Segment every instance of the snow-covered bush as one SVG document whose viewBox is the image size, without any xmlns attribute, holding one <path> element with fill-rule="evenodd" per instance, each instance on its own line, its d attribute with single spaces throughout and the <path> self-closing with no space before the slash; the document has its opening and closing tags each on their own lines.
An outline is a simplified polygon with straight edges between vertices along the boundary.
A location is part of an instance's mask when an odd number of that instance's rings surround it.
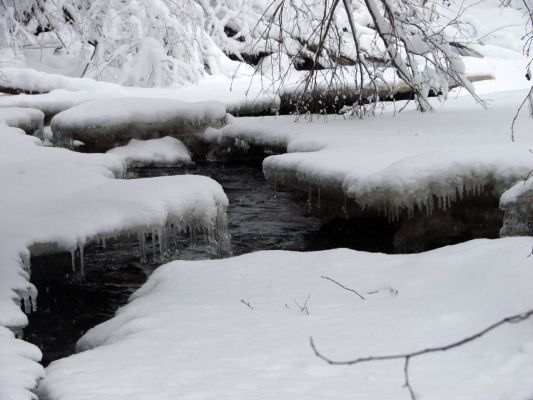
<svg viewBox="0 0 533 400">
<path fill-rule="evenodd" d="M 259 74 L 269 70 L 265 84 L 280 88 L 296 70 L 296 92 L 303 95 L 318 89 L 345 93 L 347 88 L 358 95 L 355 105 L 361 105 L 393 93 L 396 80 L 404 82 L 416 97 L 420 110 L 431 109 L 426 97 L 431 93 L 446 96 L 450 84 L 463 86 L 473 93 L 461 61 L 462 56 L 475 54 L 467 44 L 478 39 L 474 22 L 462 18 L 464 11 L 476 5 L 475 0 L 137 0 L 21 0 L 16 2 L 0 1 L 0 48 L 9 48 L 12 58 L 18 57 L 25 46 L 55 43 L 58 53 L 65 52 L 80 63 L 75 74 L 135 86 L 170 86 L 196 82 L 207 74 L 234 76 L 240 62 L 256 65 Z M 522 9 L 527 9 L 527 1 L 514 0 L 505 5 Z M 499 6 L 500 0 L 485 0 Z"/>
</svg>

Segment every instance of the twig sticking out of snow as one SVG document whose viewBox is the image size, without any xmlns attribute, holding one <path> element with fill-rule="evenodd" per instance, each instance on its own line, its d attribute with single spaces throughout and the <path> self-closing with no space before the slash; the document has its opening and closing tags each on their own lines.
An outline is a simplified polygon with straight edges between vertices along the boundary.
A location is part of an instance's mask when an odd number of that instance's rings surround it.
<svg viewBox="0 0 533 400">
<path fill-rule="evenodd" d="M 254 307 L 249 303 L 251 302 L 248 302 L 243 299 L 240 300 L 241 302 L 242 303 L 252 310 L 254 310 Z"/>
<path fill-rule="evenodd" d="M 354 293 L 358 296 L 363 300 L 367 300 L 362 295 L 353 289 L 347 287 L 343 285 L 337 281 L 329 277 L 325 276 L 321 276 L 321 278 L 328 280 L 334 283 L 344 289 L 348 291 L 350 291 Z"/>
<path fill-rule="evenodd" d="M 301 312 L 305 312 L 308 316 L 309 315 L 309 311 L 307 306 L 308 304 L 308 302 L 311 296 L 311 293 L 309 293 L 303 305 L 301 305 L 294 299 L 293 298 L 295 305 L 299 308 Z"/>
<path fill-rule="evenodd" d="M 353 365 L 373 361 L 382 361 L 404 359 L 404 373 L 405 381 L 404 386 L 409 390 L 411 399 L 416 400 L 416 396 L 409 379 L 409 361 L 413 358 L 430 353 L 440 352 L 444 352 L 466 344 L 480 338 L 493 330 L 503 325 L 517 323 L 521 322 L 533 317 L 533 308 L 525 312 L 506 317 L 490 325 L 478 332 L 472 335 L 446 345 L 428 348 L 408 353 L 403 353 L 375 356 L 371 356 L 355 358 L 350 360 L 340 361 L 333 360 L 322 354 L 317 348 L 311 336 L 310 339 L 310 345 L 315 355 L 326 362 L 331 365 Z"/>
</svg>

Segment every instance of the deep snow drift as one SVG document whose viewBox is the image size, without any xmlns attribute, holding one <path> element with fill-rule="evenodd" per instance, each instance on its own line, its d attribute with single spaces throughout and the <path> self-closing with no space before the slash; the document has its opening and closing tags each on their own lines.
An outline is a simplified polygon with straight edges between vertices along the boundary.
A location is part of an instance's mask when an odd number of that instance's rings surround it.
<svg viewBox="0 0 533 400">
<path fill-rule="evenodd" d="M 161 399 L 310 399 L 409 399 L 408 391 L 403 387 L 403 361 L 370 363 L 351 367 L 331 367 L 313 355 L 308 341 L 311 335 L 321 351 L 335 359 L 406 352 L 453 342 L 476 332 L 508 315 L 524 312 L 533 306 L 533 261 L 527 258 L 531 245 L 529 237 L 493 240 L 477 240 L 416 255 L 383 255 L 344 250 L 304 253 L 280 252 L 261 252 L 218 261 L 174 262 L 159 268 L 114 318 L 90 330 L 77 344 L 83 352 L 50 364 L 39 393 L 42 400 Z M 439 400 L 504 398 L 511 400 L 524 400 L 533 396 L 533 341 L 531 336 L 532 320 L 503 327 L 472 343 L 448 352 L 411 359 L 410 375 L 412 386 L 421 397 Z M 331 278 L 363 295 L 365 300 L 321 277 Z"/>
<path fill-rule="evenodd" d="M 39 139 L 26 135 L 21 129 L 9 127 L 2 122 L 0 126 L 0 180 L 4 188 L 0 197 L 0 224 L 3 228 L 0 234 L 0 354 L 3 366 L 0 370 L 0 398 L 22 400 L 35 398 L 31 391 L 43 375 L 42 367 L 37 362 L 40 358 L 40 351 L 30 344 L 14 339 L 14 332 L 19 333 L 27 323 L 27 318 L 20 306 L 22 301 L 27 313 L 36 305 L 37 292 L 29 280 L 31 269 L 29 262 L 29 247 L 34 252 L 71 251 L 77 268 L 83 273 L 83 246 L 89 241 L 127 233 L 138 234 L 142 244 L 147 231 L 157 240 L 157 252 L 164 252 L 169 235 L 181 231 L 190 232 L 197 237 L 203 235 L 220 248 L 226 247 L 228 239 L 225 234 L 225 214 L 227 199 L 220 185 L 208 178 L 197 176 L 178 176 L 131 180 L 113 179 L 124 174 L 125 164 L 121 157 L 110 154 L 80 154 L 63 149 L 42 147 Z"/>
</svg>

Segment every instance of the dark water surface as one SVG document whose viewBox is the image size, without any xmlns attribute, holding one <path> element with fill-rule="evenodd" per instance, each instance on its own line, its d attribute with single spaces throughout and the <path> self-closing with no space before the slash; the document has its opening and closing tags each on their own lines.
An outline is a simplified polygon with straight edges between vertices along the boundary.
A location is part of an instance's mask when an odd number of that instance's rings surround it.
<svg viewBox="0 0 533 400">
<path fill-rule="evenodd" d="M 24 330 L 25 339 L 40 347 L 44 355 L 43 364 L 46 365 L 52 361 L 74 353 L 76 340 L 90 328 L 112 317 L 118 307 L 126 303 L 129 296 L 145 281 L 147 276 L 162 262 L 148 258 L 146 264 L 139 261 L 139 245 L 135 235 L 128 239 L 107 242 L 106 246 L 94 244 L 85 247 L 85 277 L 73 272 L 70 253 L 32 257 L 32 281 L 39 291 L 37 312 L 29 314 L 29 326 Z M 130 178 L 174 175 L 187 173 L 210 176 L 222 185 L 229 199 L 228 221 L 233 256 L 260 250 L 312 250 L 318 248 L 317 233 L 321 225 L 318 219 L 307 216 L 306 194 L 282 188 L 275 188 L 264 180 L 260 163 L 232 163 L 202 162 L 186 169 L 146 167 L 130 170 Z M 191 260 L 211 258 L 208 249 L 201 245 L 194 249 L 189 249 L 187 238 L 183 238 L 177 258 Z"/>
</svg>

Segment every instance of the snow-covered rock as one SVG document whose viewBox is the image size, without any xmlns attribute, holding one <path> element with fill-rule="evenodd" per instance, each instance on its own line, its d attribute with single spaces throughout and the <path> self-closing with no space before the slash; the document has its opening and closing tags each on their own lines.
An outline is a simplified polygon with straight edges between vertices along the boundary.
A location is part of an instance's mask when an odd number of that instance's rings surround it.
<svg viewBox="0 0 533 400">
<path fill-rule="evenodd" d="M 43 129 L 44 119 L 44 115 L 40 110 L 29 108 L 8 107 L 10 108 L 0 108 L 0 121 L 11 127 L 19 128 L 30 135 L 37 134 Z"/>
<path fill-rule="evenodd" d="M 520 181 L 503 193 L 500 199 L 500 207 L 504 212 L 504 219 L 502 228 L 500 231 L 500 236 L 527 236 L 533 234 L 533 178 L 530 177 Z"/>
<path fill-rule="evenodd" d="M 74 252 L 78 248 L 82 256 L 76 262 L 83 271 L 83 247 L 88 241 L 125 234 L 137 234 L 143 246 L 146 232 L 151 232 L 158 242 L 158 251 L 165 251 L 170 235 L 182 231 L 205 237 L 221 250 L 227 248 L 228 238 L 225 232 L 225 213 L 227 199 L 220 185 L 209 178 L 191 175 L 129 180 L 117 179 L 125 172 L 125 164 L 122 158 L 112 154 L 80 154 L 65 149 L 44 147 L 36 137 L 25 135 L 22 130 L 0 124 L 0 180 L 3 188 L 0 193 L 0 340 L 0 395 L 11 400 L 27 400 L 36 398 L 32 391 L 44 373 L 38 363 L 41 354 L 37 348 L 14 338 L 13 332 L 19 334 L 28 321 L 22 307 L 29 313 L 36 306 L 37 291 L 30 281 L 30 251 L 37 253 L 61 250 Z"/>
<path fill-rule="evenodd" d="M 175 138 L 167 136 L 159 139 L 151 139 L 146 141 L 131 139 L 127 145 L 114 148 L 107 152 L 123 157 L 129 166 L 146 165 L 164 165 L 187 164 L 192 163 L 191 155 L 188 149 L 182 142 Z"/>
<path fill-rule="evenodd" d="M 159 267 L 114 318 L 88 331 L 77 344 L 80 353 L 52 363 L 39 390 L 40 400 L 85 400 L 146 398 L 161 399 L 316 399 L 406 399 L 410 396 L 404 384 L 403 361 L 376 362 L 347 367 L 331 366 L 314 356 L 309 344 L 310 335 L 325 355 L 337 360 L 373 355 L 402 353 L 450 343 L 475 333 L 506 316 L 524 312 L 533 307 L 533 262 L 526 258 L 531 246 L 529 237 L 493 240 L 478 240 L 417 255 L 389 255 L 365 253 L 342 249 L 313 253 L 261 252 L 217 261 L 175 262 Z M 411 359 L 410 377 L 414 390 L 422 397 L 437 400 L 502 398 L 519 400 L 532 395 L 533 356 L 532 321 L 502 327 L 474 342 L 449 351 Z M 328 277 L 364 295 L 364 300 L 322 277 Z"/>
<path fill-rule="evenodd" d="M 199 137 L 208 126 L 221 126 L 224 122 L 226 110 L 224 105 L 214 101 L 193 103 L 167 99 L 131 97 L 122 97 L 112 99 L 87 102 L 67 110 L 55 116 L 52 120 L 51 125 L 54 136 L 57 141 L 68 143 L 72 140 L 81 140 L 89 151 L 104 151 L 128 143 L 130 139 L 153 139 L 165 136 L 172 136 L 181 140 L 188 146 L 198 146 Z"/>
</svg>

